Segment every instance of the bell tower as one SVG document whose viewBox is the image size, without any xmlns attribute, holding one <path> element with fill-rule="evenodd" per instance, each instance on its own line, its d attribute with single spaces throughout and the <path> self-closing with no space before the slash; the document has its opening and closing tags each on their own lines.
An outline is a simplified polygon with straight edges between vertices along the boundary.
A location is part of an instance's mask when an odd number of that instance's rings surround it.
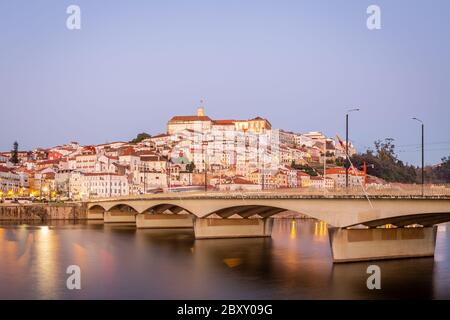
<svg viewBox="0 0 450 320">
<path fill-rule="evenodd" d="M 205 110 L 203 106 L 204 101 L 202 100 L 200 100 L 200 105 L 197 109 L 197 116 L 200 117 L 206 116 L 205 115 Z"/>
</svg>

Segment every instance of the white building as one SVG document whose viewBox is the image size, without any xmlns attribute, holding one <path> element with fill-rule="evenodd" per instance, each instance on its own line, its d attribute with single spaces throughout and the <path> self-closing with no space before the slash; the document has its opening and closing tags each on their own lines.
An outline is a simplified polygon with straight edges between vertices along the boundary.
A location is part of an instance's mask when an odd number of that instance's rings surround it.
<svg viewBox="0 0 450 320">
<path fill-rule="evenodd" d="M 138 170 L 141 172 L 166 172 L 168 164 L 168 163 L 167 159 L 161 156 L 155 154 L 153 155 L 144 155 L 140 156 Z"/>
<path fill-rule="evenodd" d="M 138 190 L 139 188 L 140 193 L 147 193 L 148 189 L 162 188 L 166 188 L 168 184 L 168 177 L 167 173 L 159 172 L 154 172 L 150 171 L 148 172 L 139 172 L 138 176 L 139 186 Z"/>
<path fill-rule="evenodd" d="M 98 198 L 111 197 L 124 196 L 129 195 L 129 186 L 127 178 L 125 175 L 120 175 L 113 173 L 84 173 L 81 177 L 81 194 L 86 195 L 90 198 Z"/>
<path fill-rule="evenodd" d="M 234 178 L 227 181 L 225 183 L 216 185 L 217 188 L 221 191 L 257 191 L 261 190 L 261 185 L 259 184 L 254 184 L 250 181 L 240 177 L 234 177 Z"/>
<path fill-rule="evenodd" d="M 324 182 L 323 177 L 317 176 L 311 176 L 310 179 L 310 187 L 313 188 L 319 189 L 323 189 L 324 185 Z M 325 180 L 325 188 L 327 189 L 331 189 L 335 187 L 335 182 L 332 178 L 328 177 L 326 177 Z"/>
<path fill-rule="evenodd" d="M 326 176 L 334 180 L 335 184 L 335 187 L 341 188 L 346 187 L 346 172 L 345 168 L 339 167 L 334 168 L 330 168 L 326 170 Z M 349 187 L 354 188 L 361 187 L 364 183 L 364 173 L 360 171 L 353 172 L 355 171 L 351 169 L 349 171 L 349 177 L 348 179 Z"/>
<path fill-rule="evenodd" d="M 97 159 L 97 155 L 94 153 L 88 153 L 84 154 L 78 155 L 75 158 L 75 167 L 74 169 L 81 172 L 94 172 Z"/>
<path fill-rule="evenodd" d="M 95 172 L 105 172 L 116 173 L 117 169 L 117 168 L 114 164 L 118 162 L 120 158 L 112 156 L 100 155 L 97 159 L 95 165 Z"/>
<path fill-rule="evenodd" d="M 20 190 L 21 186 L 21 179 L 20 175 L 15 172 L 11 169 L 4 166 L 0 166 L 0 190 L 3 194 L 5 196 L 10 191 L 16 193 Z"/>
<path fill-rule="evenodd" d="M 72 171 L 70 174 L 69 179 L 69 186 L 68 190 L 69 194 L 69 197 L 73 199 L 78 199 L 82 198 L 82 193 L 81 195 L 82 187 L 81 189 L 82 179 L 82 175 L 81 173 L 76 171 Z"/>
</svg>

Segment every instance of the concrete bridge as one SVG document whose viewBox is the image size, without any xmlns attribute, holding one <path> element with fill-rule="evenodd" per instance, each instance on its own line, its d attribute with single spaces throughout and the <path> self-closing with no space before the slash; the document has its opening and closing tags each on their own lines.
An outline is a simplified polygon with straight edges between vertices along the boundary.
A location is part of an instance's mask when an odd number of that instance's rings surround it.
<svg viewBox="0 0 450 320">
<path fill-rule="evenodd" d="M 434 255 L 437 224 L 450 221 L 450 196 L 375 196 L 368 199 L 363 196 L 351 196 L 347 195 L 329 196 L 268 193 L 237 194 L 201 193 L 187 193 L 185 194 L 167 194 L 120 198 L 92 200 L 87 203 L 88 219 L 103 219 L 105 223 L 124 222 L 135 223 L 137 228 L 193 228 L 196 239 L 213 238 L 256 237 L 271 236 L 272 224 L 272 216 L 285 211 L 293 211 L 326 222 L 330 227 L 330 239 L 334 262 L 407 257 L 430 256 Z"/>
</svg>

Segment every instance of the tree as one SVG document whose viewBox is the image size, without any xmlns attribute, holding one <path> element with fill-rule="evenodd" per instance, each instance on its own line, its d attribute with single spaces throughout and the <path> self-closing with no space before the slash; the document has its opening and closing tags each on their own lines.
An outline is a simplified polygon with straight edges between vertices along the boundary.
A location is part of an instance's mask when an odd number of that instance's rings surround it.
<svg viewBox="0 0 450 320">
<path fill-rule="evenodd" d="M 345 159 L 342 157 L 337 157 L 335 161 L 336 166 L 344 167 L 345 163 Z"/>
<path fill-rule="evenodd" d="M 310 175 L 311 176 L 316 176 L 318 175 L 316 171 L 311 167 L 308 165 L 295 164 L 294 160 L 291 164 L 291 166 L 293 169 L 302 171 Z"/>
<path fill-rule="evenodd" d="M 140 133 L 134 138 L 134 139 L 129 142 L 131 143 L 138 143 L 146 139 L 151 138 L 151 135 L 144 132 Z"/>
<path fill-rule="evenodd" d="M 190 173 L 192 173 L 195 169 L 195 165 L 193 161 L 190 162 L 190 163 L 186 165 L 186 170 Z"/>
<path fill-rule="evenodd" d="M 374 144 L 379 158 L 383 161 L 394 161 L 398 160 L 395 151 L 394 139 L 390 138 L 386 138 L 384 141 L 380 140 L 375 141 Z"/>
<path fill-rule="evenodd" d="M 17 165 L 19 163 L 18 150 L 18 146 L 19 146 L 17 141 L 15 141 L 13 145 L 13 150 L 11 150 L 11 156 L 10 160 L 13 164 Z"/>
<path fill-rule="evenodd" d="M 425 169 L 425 175 L 427 179 L 429 182 L 442 183 L 450 183 L 450 156 L 448 157 L 443 157 L 440 164 L 433 166 L 427 166 Z"/>
<path fill-rule="evenodd" d="M 367 173 L 371 175 L 376 176 L 390 182 L 413 183 L 418 182 L 417 168 L 410 165 L 406 165 L 399 159 L 395 153 L 394 139 L 390 138 L 386 138 L 384 141 L 378 140 L 374 142 L 375 151 L 368 149 L 364 154 L 356 154 L 351 157 L 351 162 L 360 170 L 365 161 L 367 165 Z"/>
</svg>

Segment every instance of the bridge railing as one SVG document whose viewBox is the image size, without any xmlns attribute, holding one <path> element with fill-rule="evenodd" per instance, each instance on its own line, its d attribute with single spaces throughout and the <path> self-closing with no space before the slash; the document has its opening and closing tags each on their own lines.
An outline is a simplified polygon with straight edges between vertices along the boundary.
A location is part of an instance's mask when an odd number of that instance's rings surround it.
<svg viewBox="0 0 450 320">
<path fill-rule="evenodd" d="M 422 191 L 422 187 L 418 185 L 392 184 L 392 185 L 381 187 L 376 187 L 368 186 L 365 190 L 361 187 L 343 188 L 329 188 L 325 189 L 319 188 L 288 188 L 259 191 L 255 193 L 272 193 L 274 194 L 279 193 L 290 194 L 313 195 L 348 195 L 363 196 L 367 194 L 369 196 L 422 196 L 422 194 L 425 196 L 450 196 L 450 184 L 432 185 L 424 185 L 423 192 Z M 251 193 L 249 192 L 244 192 L 245 193 Z"/>
<path fill-rule="evenodd" d="M 248 196 L 272 196 L 282 195 L 293 196 L 322 196 L 326 197 L 339 196 L 352 196 L 365 197 L 366 195 L 370 197 L 385 196 L 390 197 L 401 196 L 422 197 L 422 185 L 393 184 L 380 187 L 368 186 L 364 191 L 361 187 L 347 188 L 349 189 L 341 188 L 326 189 L 314 188 L 286 188 L 259 190 L 240 190 L 226 191 L 208 190 L 208 192 L 200 191 L 178 192 L 172 192 L 155 194 L 137 195 L 133 195 L 113 198 L 115 199 L 125 199 L 138 197 L 139 198 L 157 198 L 166 196 L 183 198 L 193 196 L 203 196 L 207 195 L 215 197 L 228 197 L 230 196 L 238 198 L 240 197 L 244 198 Z M 450 184 L 431 185 L 424 185 L 423 192 L 424 196 L 441 196 L 450 197 Z M 102 199 L 96 198 L 90 200 L 100 200 Z"/>
</svg>

